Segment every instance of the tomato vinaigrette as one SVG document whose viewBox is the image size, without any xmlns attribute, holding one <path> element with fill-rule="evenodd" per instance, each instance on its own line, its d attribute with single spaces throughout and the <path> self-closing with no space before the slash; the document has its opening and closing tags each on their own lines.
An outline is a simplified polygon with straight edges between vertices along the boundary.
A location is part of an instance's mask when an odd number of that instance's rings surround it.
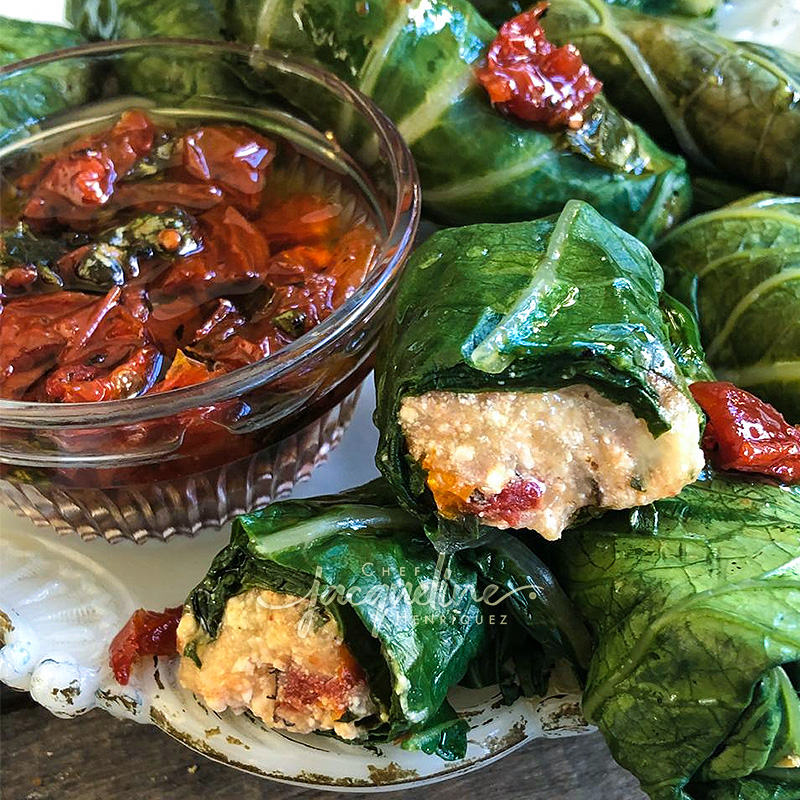
<svg viewBox="0 0 800 800">
<path fill-rule="evenodd" d="M 2 233 L 0 248 L 0 397 L 16 400 L 63 403 L 119 400 L 191 386 L 268 357 L 310 330 L 353 294 L 371 267 L 379 244 L 379 232 L 365 200 L 347 183 L 287 141 L 239 124 L 217 123 L 176 126 L 129 109 L 108 129 L 82 137 L 23 166 L 4 165 Z"/>
</svg>

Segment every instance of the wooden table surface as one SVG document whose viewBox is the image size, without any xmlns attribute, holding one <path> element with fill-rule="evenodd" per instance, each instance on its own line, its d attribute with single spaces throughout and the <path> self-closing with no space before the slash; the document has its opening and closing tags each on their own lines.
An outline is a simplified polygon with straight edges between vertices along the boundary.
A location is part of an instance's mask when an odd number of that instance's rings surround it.
<svg viewBox="0 0 800 800">
<path fill-rule="evenodd" d="M 3 688 L 0 700 L 0 796 L 4 800 L 255 800 L 263 799 L 345 800 L 355 795 L 289 786 L 260 779 L 214 763 L 175 742 L 154 727 L 116 720 L 98 709 L 71 721 L 58 719 L 32 701 L 28 695 Z M 422 788 L 381 794 L 381 800 L 460 800 L 467 798 L 502 800 L 646 800 L 632 776 L 613 762 L 599 734 L 589 736 L 534 742 L 491 765 L 469 775 Z"/>
</svg>

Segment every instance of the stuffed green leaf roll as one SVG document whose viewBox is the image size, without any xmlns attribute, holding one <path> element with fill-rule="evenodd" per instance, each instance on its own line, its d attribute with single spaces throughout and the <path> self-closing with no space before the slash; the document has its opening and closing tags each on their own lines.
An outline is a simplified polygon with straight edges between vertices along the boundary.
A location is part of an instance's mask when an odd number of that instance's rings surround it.
<svg viewBox="0 0 800 800">
<path fill-rule="evenodd" d="M 370 97 L 391 117 L 411 148 L 420 172 L 427 213 L 447 223 L 524 220 L 559 211 L 568 199 L 586 199 L 610 219 L 649 242 L 689 212 L 690 190 L 683 160 L 665 152 L 615 110 L 601 94 L 587 111 L 584 124 L 577 130 L 550 131 L 519 123 L 494 110 L 473 72 L 496 32 L 466 0 L 414 0 L 410 3 L 380 0 L 360 4 L 349 0 L 317 0 L 311 4 L 294 0 L 239 0 L 224 7 L 220 17 L 198 13 L 197 19 L 209 19 L 205 36 L 220 38 L 220 24 L 238 40 L 287 52 L 293 56 L 315 60 Z M 147 5 L 135 0 L 119 0 L 111 7 L 103 0 L 71 0 L 69 16 L 88 36 L 142 34 L 146 31 L 172 35 L 197 35 L 196 21 L 164 26 L 163 21 L 181 20 L 186 5 L 173 0 Z M 353 122 L 345 113 L 339 125 L 344 129 Z"/>
<path fill-rule="evenodd" d="M 464 756 L 466 726 L 447 703 L 446 692 L 470 671 L 470 683 L 496 682 L 506 661 L 518 661 L 526 684 L 541 689 L 555 660 L 588 663 L 588 636 L 582 623 L 545 564 L 509 536 L 473 554 L 471 559 L 440 556 L 430 544 L 419 521 L 400 508 L 388 484 L 378 481 L 337 496 L 279 502 L 235 521 L 230 543 L 214 560 L 204 580 L 190 593 L 178 631 L 179 680 L 215 711 L 248 709 L 270 726 L 299 732 L 326 731 L 344 739 L 401 740 L 405 748 L 435 752 L 447 760 Z M 493 630 L 486 620 L 497 611 L 507 612 L 508 628 Z M 486 594 L 489 583 L 497 588 Z"/>
<path fill-rule="evenodd" d="M 474 570 L 454 562 L 437 576 L 437 559 L 417 521 L 398 508 L 386 487 L 373 484 L 337 497 L 282 502 L 236 520 L 229 545 L 216 557 L 203 581 L 190 594 L 178 632 L 179 649 L 183 654 L 179 679 L 215 710 L 248 708 L 270 725 L 300 732 L 331 731 L 348 740 L 373 732 L 394 738 L 425 732 L 430 751 L 451 758 L 464 753 L 464 725 L 445 707 L 447 690 L 459 680 L 485 640 L 475 594 L 478 580 Z M 437 591 L 449 604 L 437 603 Z"/>
<path fill-rule="evenodd" d="M 666 147 L 679 150 L 697 166 L 743 182 L 755 188 L 791 193 L 800 191 L 800 60 L 795 54 L 754 43 L 733 42 L 700 26 L 672 18 L 659 18 L 608 5 L 601 0 L 553 0 L 544 26 L 550 38 L 559 43 L 574 42 L 596 76 L 602 80 L 609 99 Z"/>
<path fill-rule="evenodd" d="M 601 0 L 609 4 L 637 10 L 650 14 L 663 15 L 675 14 L 692 17 L 705 17 L 713 14 L 716 9 L 721 5 L 722 0 Z M 483 16 L 495 25 L 500 26 L 504 21 L 526 9 L 531 3 L 521 0 L 471 0 L 473 4 Z"/>
<path fill-rule="evenodd" d="M 10 141 L 17 132 L 30 130 L 44 117 L 83 102 L 88 96 L 91 75 L 87 64 L 78 58 L 68 62 L 42 67 L 34 74 L 8 75 L 0 84 L 0 145 Z M 84 38 L 75 31 L 59 26 L 0 17 L 0 68 L 20 60 L 81 44 Z"/>
<path fill-rule="evenodd" d="M 793 423 L 800 422 L 800 198 L 761 194 L 737 201 L 717 210 L 694 218 L 663 239 L 656 252 L 664 267 L 669 291 L 691 308 L 697 318 L 709 361 L 720 377 L 752 392 L 774 405 Z"/>
<path fill-rule="evenodd" d="M 565 589 L 592 627 L 596 642 L 583 701 L 584 714 L 600 728 L 617 760 L 637 776 L 652 800 L 753 800 L 798 797 L 800 782 L 800 493 L 793 489 L 721 476 L 704 479 L 677 496 L 631 512 L 613 512 L 574 531 L 552 554 L 561 565 Z"/>
<path fill-rule="evenodd" d="M 66 15 L 75 27 L 90 39 L 135 39 L 153 37 L 177 37 L 195 39 L 222 39 L 225 34 L 223 16 L 226 4 L 212 0 L 168 0 L 155 3 L 139 0 L 66 0 Z M 124 89 L 134 94 L 141 92 L 150 98 L 161 97 L 165 103 L 178 104 L 200 98 L 233 100 L 237 95 L 245 106 L 252 98 L 235 63 L 222 55 L 215 59 L 198 59 L 191 49 L 176 47 L 168 58 L 153 52 L 123 54 L 112 64 L 116 77 Z"/>
<path fill-rule="evenodd" d="M 415 252 L 402 278 L 392 316 L 380 342 L 376 367 L 377 395 L 376 423 L 381 433 L 376 463 L 406 508 L 432 524 L 438 515 L 442 547 L 485 534 L 484 526 L 528 528 L 554 540 L 582 509 L 627 508 L 677 493 L 703 469 L 699 414 L 689 394 L 680 362 L 691 368 L 697 332 L 683 340 L 686 359 L 677 357 L 659 304 L 663 273 L 645 246 L 579 201 L 571 201 L 558 217 L 507 225 L 480 225 L 440 231 Z M 680 313 L 671 320 L 670 328 L 693 323 Z"/>
</svg>

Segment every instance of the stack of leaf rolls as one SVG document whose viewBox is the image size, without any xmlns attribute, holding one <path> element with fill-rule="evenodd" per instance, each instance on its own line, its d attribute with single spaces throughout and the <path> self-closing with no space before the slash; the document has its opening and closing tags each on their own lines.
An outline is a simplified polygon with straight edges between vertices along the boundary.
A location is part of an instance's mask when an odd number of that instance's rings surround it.
<svg viewBox="0 0 800 800">
<path fill-rule="evenodd" d="M 161 2 L 68 0 L 68 17 L 88 40 L 158 35 L 230 38 L 314 60 L 375 100 L 395 122 L 419 164 L 426 214 L 445 227 L 419 246 L 405 268 L 376 357 L 379 480 L 336 496 L 280 502 L 238 518 L 227 544 L 185 602 L 177 631 L 178 679 L 215 711 L 251 712 L 269 727 L 360 742 L 392 742 L 452 761 L 465 757 L 470 723 L 447 699 L 451 687 L 499 685 L 506 700 L 544 693 L 558 668 L 567 667 L 583 688 L 583 713 L 604 735 L 616 760 L 636 775 L 652 800 L 800 800 L 800 427 L 800 196 L 800 62 L 797 55 L 753 42 L 731 42 L 714 31 L 715 0 L 549 0 L 530 9 L 515 0 L 314 0 L 165 0 Z M 164 81 L 169 92 L 182 75 L 152 64 L 125 80 Z M 488 611 L 499 592 L 506 628 L 490 624 Z M 0 97 L 8 125 L 29 124 L 12 114 Z M 79 75 L 66 85 L 86 94 Z"/>
</svg>

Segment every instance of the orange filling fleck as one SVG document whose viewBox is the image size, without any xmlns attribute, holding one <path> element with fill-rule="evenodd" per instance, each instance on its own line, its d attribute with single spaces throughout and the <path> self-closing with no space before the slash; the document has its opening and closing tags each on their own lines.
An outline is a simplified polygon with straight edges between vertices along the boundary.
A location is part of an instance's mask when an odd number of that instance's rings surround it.
<svg viewBox="0 0 800 800">
<path fill-rule="evenodd" d="M 483 495 L 480 487 L 467 485 L 452 473 L 434 469 L 431 463 L 436 454 L 432 453 L 423 459 L 422 466 L 427 472 L 427 484 L 433 495 L 440 515 L 449 519 L 455 519 L 462 515 L 467 514 L 484 517 L 488 520 L 501 520 L 512 526 L 516 526 L 520 522 L 520 513 L 538 507 L 545 488 L 541 480 L 516 478 L 505 485 L 498 493 L 488 496 Z"/>
<path fill-rule="evenodd" d="M 425 456 L 421 466 L 427 473 L 427 484 L 434 497 L 439 512 L 443 517 L 453 519 L 467 512 L 469 500 L 478 487 L 464 484 L 457 475 L 448 472 L 436 470 L 432 464 L 437 455 L 433 452 Z"/>
</svg>

